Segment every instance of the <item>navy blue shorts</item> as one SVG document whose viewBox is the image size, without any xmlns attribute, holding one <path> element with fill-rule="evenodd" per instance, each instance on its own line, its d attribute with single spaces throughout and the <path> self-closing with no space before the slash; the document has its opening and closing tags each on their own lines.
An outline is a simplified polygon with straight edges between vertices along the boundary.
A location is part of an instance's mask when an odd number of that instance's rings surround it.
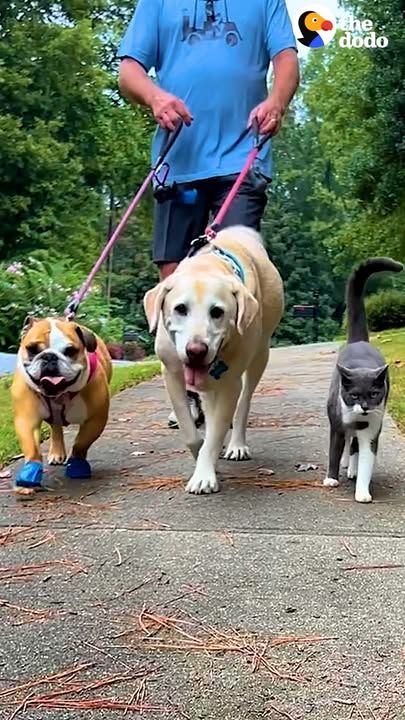
<svg viewBox="0 0 405 720">
<path fill-rule="evenodd" d="M 188 253 L 192 240 L 203 234 L 209 222 L 219 210 L 238 175 L 228 175 L 179 185 L 174 196 L 155 203 L 153 259 L 156 264 L 181 261 Z M 244 225 L 259 231 L 267 200 L 267 191 L 269 180 L 256 168 L 251 170 L 246 180 L 242 185 L 220 228 L 236 225 Z M 184 199 L 192 199 L 191 203 Z"/>
</svg>

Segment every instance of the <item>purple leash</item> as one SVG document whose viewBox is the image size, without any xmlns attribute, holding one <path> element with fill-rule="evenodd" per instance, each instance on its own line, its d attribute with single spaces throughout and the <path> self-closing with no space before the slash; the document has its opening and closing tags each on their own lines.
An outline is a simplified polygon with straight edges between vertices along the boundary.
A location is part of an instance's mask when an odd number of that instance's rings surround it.
<svg viewBox="0 0 405 720">
<path fill-rule="evenodd" d="M 113 232 L 98 259 L 78 292 L 76 292 L 72 300 L 64 311 L 64 315 L 68 320 L 72 320 L 77 313 L 80 304 L 87 293 L 96 275 L 108 257 L 113 248 L 126 226 L 130 218 L 150 184 L 154 178 L 158 179 L 159 184 L 164 184 L 170 167 L 164 161 L 166 156 L 176 140 L 184 123 L 180 121 L 173 132 L 169 133 L 162 147 L 159 157 L 140 187 L 125 212 L 122 218 Z M 164 167 L 164 174 L 163 179 L 159 180 L 157 176 L 159 172 Z"/>
</svg>

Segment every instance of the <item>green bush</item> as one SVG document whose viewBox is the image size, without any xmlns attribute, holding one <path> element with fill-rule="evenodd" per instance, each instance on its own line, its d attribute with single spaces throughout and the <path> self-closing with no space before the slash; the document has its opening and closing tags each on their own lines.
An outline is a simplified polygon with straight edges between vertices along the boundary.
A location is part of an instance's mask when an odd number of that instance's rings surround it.
<svg viewBox="0 0 405 720">
<path fill-rule="evenodd" d="M 386 289 L 369 296 L 365 301 L 369 328 L 373 331 L 380 331 L 393 328 L 401 328 L 405 326 L 405 290 Z"/>
<path fill-rule="evenodd" d="M 39 253 L 37 257 L 31 256 L 22 262 L 14 262 L 10 265 L 0 264 L 0 311 L 1 315 L 0 334 L 0 350 L 15 350 L 19 343 L 19 336 L 25 319 L 29 314 L 36 317 L 61 316 L 73 293 L 79 288 L 85 277 L 83 272 L 79 271 L 72 260 L 47 253 L 46 259 Z M 96 280 L 80 307 L 77 320 L 95 331 L 107 342 L 122 340 L 123 320 L 117 316 L 121 308 L 120 303 L 114 301 L 108 305 L 100 279 Z"/>
</svg>

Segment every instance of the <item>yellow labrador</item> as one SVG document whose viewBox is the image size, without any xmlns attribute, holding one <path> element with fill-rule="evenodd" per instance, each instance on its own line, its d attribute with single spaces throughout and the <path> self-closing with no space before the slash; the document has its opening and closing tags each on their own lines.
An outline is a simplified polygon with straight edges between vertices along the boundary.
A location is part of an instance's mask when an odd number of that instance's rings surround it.
<svg viewBox="0 0 405 720">
<path fill-rule="evenodd" d="M 145 294 L 144 305 L 151 331 L 157 330 L 155 346 L 157 354 L 163 364 L 164 380 L 183 436 L 196 461 L 195 470 L 185 489 L 194 494 L 217 492 L 219 488 L 215 468 L 227 432 L 233 422 L 232 434 L 224 457 L 231 460 L 242 460 L 250 457 L 246 439 L 246 430 L 251 398 L 267 364 L 271 336 L 281 320 L 284 305 L 282 279 L 268 257 L 258 233 L 245 227 L 237 226 L 220 231 L 215 240 L 201 248 L 194 256 L 184 259 L 173 274 Z M 206 440 L 201 440 L 192 418 L 186 394 L 186 388 L 201 392 L 206 421 Z"/>
</svg>

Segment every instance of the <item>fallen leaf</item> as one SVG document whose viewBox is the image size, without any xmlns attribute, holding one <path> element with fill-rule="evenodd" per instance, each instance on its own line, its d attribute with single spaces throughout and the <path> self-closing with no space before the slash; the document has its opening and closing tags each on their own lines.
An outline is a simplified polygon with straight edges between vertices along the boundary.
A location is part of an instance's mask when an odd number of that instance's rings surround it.
<svg viewBox="0 0 405 720">
<path fill-rule="evenodd" d="M 319 466 L 313 463 L 298 463 L 294 466 L 298 472 L 306 472 L 312 470 L 317 470 Z"/>
<path fill-rule="evenodd" d="M 258 471 L 258 475 L 273 476 L 275 473 L 272 469 L 264 468 L 263 468 Z"/>
</svg>

